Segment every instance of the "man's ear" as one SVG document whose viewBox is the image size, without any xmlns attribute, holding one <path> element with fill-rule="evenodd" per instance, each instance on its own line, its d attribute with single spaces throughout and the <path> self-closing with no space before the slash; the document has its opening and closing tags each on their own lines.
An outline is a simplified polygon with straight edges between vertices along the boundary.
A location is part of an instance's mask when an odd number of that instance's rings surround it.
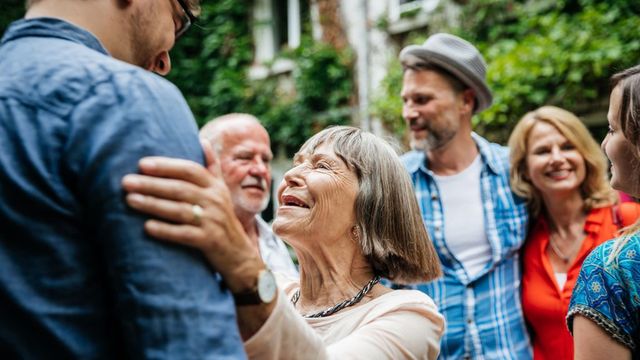
<svg viewBox="0 0 640 360">
<path fill-rule="evenodd" d="M 116 0 L 115 2 L 119 9 L 125 9 L 129 6 L 131 5 L 134 0 Z"/>
<path fill-rule="evenodd" d="M 473 114 L 475 106 L 475 101 L 476 97 L 475 93 L 472 89 L 468 88 L 469 89 L 466 89 L 462 92 L 463 108 L 466 112 L 470 112 L 468 113 Z"/>
</svg>

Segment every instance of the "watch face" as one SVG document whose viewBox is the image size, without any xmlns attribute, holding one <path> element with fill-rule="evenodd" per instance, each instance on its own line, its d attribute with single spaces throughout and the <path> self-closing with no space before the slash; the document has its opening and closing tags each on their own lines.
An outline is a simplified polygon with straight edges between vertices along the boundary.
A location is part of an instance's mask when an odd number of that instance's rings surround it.
<svg viewBox="0 0 640 360">
<path fill-rule="evenodd" d="M 258 293 L 260 300 L 264 303 L 270 303 L 275 297 L 277 289 L 275 278 L 273 274 L 270 270 L 266 269 L 261 271 L 259 275 L 258 282 Z"/>
</svg>

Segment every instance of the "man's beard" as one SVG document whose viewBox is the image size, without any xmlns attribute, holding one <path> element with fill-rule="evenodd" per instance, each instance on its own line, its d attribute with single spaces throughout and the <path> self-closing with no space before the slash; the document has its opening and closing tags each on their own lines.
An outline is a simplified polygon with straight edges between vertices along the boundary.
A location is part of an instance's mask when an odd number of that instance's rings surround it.
<svg viewBox="0 0 640 360">
<path fill-rule="evenodd" d="M 237 198 L 236 205 L 241 211 L 248 212 L 256 214 L 260 213 L 266 209 L 269 203 L 270 197 L 268 193 L 263 199 L 260 204 L 256 205 L 254 201 L 246 198 L 241 195 Z"/>
<path fill-rule="evenodd" d="M 439 149 L 443 147 L 451 141 L 456 134 L 456 131 L 452 129 L 441 129 L 435 130 L 427 125 L 424 131 L 426 131 L 426 137 L 422 137 L 419 139 L 415 139 L 415 138 L 411 140 L 411 148 L 414 150 L 420 150 L 425 152 L 434 151 Z"/>
</svg>

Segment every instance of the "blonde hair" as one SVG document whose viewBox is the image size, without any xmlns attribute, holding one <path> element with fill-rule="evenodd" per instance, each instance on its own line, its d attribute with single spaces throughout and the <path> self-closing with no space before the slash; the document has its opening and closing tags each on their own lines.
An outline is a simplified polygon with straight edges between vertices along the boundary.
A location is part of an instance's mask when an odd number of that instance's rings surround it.
<svg viewBox="0 0 640 360">
<path fill-rule="evenodd" d="M 617 195 L 609 185 L 607 177 L 607 164 L 606 159 L 600 148 L 582 122 L 573 113 L 554 106 L 543 106 L 534 111 L 525 114 L 515 127 L 509 139 L 511 173 L 510 180 L 513 192 L 527 200 L 532 217 L 538 216 L 544 205 L 541 194 L 526 176 L 526 163 L 528 140 L 531 131 L 535 125 L 541 122 L 547 123 L 555 127 L 578 151 L 584 159 L 586 167 L 586 176 L 581 186 L 581 191 L 585 204 L 585 211 L 614 204 L 617 200 Z"/>
<path fill-rule="evenodd" d="M 338 126 L 325 129 L 306 141 L 298 153 L 311 154 L 321 144 L 330 144 L 334 152 L 356 173 L 359 183 L 359 189 L 355 204 L 356 224 L 360 231 L 359 241 L 361 249 L 376 274 L 399 283 L 423 282 L 432 280 L 441 274 L 440 263 L 423 221 L 410 178 L 394 149 L 386 142 L 372 134 L 354 127 Z"/>
</svg>

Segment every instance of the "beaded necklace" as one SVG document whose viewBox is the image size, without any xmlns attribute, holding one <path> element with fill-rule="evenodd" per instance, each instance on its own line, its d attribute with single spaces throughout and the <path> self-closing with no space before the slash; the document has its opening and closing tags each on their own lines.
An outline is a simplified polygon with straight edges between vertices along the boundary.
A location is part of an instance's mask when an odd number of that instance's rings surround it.
<svg viewBox="0 0 640 360">
<path fill-rule="evenodd" d="M 345 300 L 327 309 L 317 313 L 308 315 L 303 315 L 303 317 L 308 318 L 316 318 L 329 316 L 345 308 L 353 305 L 361 301 L 364 296 L 380 281 L 380 276 L 376 276 L 370 280 L 353 298 Z M 292 298 L 291 297 L 291 301 L 295 308 L 300 296 L 300 289 L 297 289 Z"/>
</svg>

